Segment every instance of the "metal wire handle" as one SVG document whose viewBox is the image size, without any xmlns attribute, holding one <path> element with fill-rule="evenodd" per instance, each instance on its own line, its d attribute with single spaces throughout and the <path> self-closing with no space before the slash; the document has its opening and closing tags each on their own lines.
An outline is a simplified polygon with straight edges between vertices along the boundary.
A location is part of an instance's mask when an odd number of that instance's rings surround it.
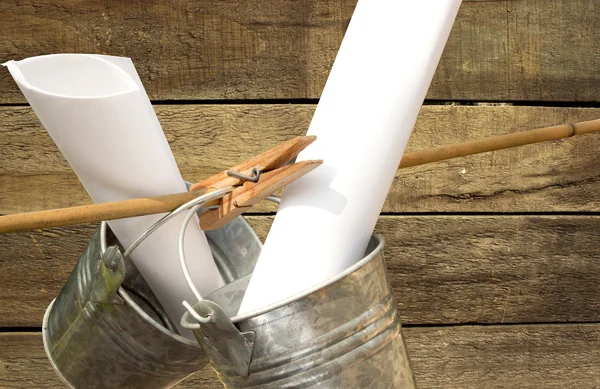
<svg viewBox="0 0 600 389">
<path fill-rule="evenodd" d="M 164 216 L 146 229 L 134 243 L 126 249 L 123 254 L 123 258 L 130 256 L 133 251 L 150 235 L 159 228 L 173 218 L 191 207 L 201 206 L 207 203 L 223 197 L 223 196 L 232 191 L 235 187 L 229 187 L 222 189 L 216 190 L 198 197 L 182 205 L 173 211 Z M 163 325 L 169 330 L 176 333 L 178 332 L 172 320 L 166 314 L 162 314 L 160 309 L 153 307 Z M 108 224 L 102 221 L 100 229 L 100 247 L 101 255 L 103 255 L 107 249 L 107 232 Z M 117 293 L 130 305 L 136 305 L 129 292 L 121 285 Z"/>
<path fill-rule="evenodd" d="M 203 206 L 200 204 L 192 207 L 189 211 L 184 220 L 179 233 L 178 244 L 180 262 L 187 284 L 198 301 L 202 301 L 203 298 L 198 291 L 193 282 L 190 275 L 185 256 L 184 247 L 184 242 L 185 232 L 190 221 L 195 213 Z M 191 304 L 185 300 L 181 303 L 194 319 L 201 323 L 208 323 L 212 322 L 212 315 L 202 316 L 197 313 Z M 279 204 L 281 200 L 279 197 L 272 195 L 266 198 L 266 200 Z"/>
<path fill-rule="evenodd" d="M 136 248 L 151 234 L 160 227 L 173 218 L 186 210 L 197 205 L 203 206 L 207 203 L 221 198 L 234 189 L 234 187 L 226 187 L 228 188 L 219 189 L 200 196 L 189 201 L 161 218 L 144 231 L 132 245 L 127 248 L 123 255 L 124 258 L 128 257 L 133 251 Z M 103 255 L 106 248 L 106 226 L 103 224 L 102 239 L 101 251 Z"/>
<path fill-rule="evenodd" d="M 198 301 L 204 300 L 195 286 L 191 277 L 185 256 L 184 244 L 185 242 L 185 233 L 190 221 L 196 213 L 202 209 L 216 208 L 217 206 L 203 207 L 208 203 L 221 198 L 235 189 L 235 187 L 226 187 L 228 188 L 219 189 L 200 196 L 184 204 L 161 218 L 145 230 L 136 241 L 127 248 L 123 254 L 123 258 L 127 258 L 138 246 L 156 230 L 178 215 L 187 210 L 189 210 L 185 217 L 180 229 L 178 237 L 178 250 L 181 267 L 188 286 Z M 201 323 L 209 323 L 212 319 L 211 314 L 204 317 L 199 315 L 185 299 L 182 304 L 194 319 Z M 103 256 L 107 248 L 107 223 L 103 222 L 100 229 L 101 239 L 101 253 Z M 128 301 L 133 301 L 124 289 L 120 286 L 118 293 Z M 173 330 L 174 327 L 169 318 L 160 318 L 169 329 Z M 266 198 L 266 200 L 279 204 L 281 200 L 279 197 L 272 195 Z"/>
</svg>

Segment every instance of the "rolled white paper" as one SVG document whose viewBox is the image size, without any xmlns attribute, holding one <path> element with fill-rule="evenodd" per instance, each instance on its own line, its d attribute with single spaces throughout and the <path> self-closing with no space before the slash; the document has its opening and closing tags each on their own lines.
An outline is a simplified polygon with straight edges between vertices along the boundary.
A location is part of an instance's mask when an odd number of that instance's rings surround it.
<svg viewBox="0 0 600 389">
<path fill-rule="evenodd" d="M 322 166 L 288 186 L 242 302 L 239 314 L 249 313 L 306 290 L 336 275 L 362 258 L 399 164 L 460 5 L 461 0 L 431 0 L 409 1 L 387 0 L 359 0 L 337 56 L 307 134 L 318 136 L 317 140 L 298 156 L 298 160 L 324 159 Z"/>
<path fill-rule="evenodd" d="M 18 62 L 12 61 L 5 64 L 40 120 L 79 178 L 93 201 L 97 203 L 182 192 L 187 190 L 165 136 L 132 62 L 129 58 L 79 54 L 61 54 L 28 58 Z M 193 338 L 190 332 L 180 328 L 180 319 L 185 310 L 181 304 L 183 300 L 196 301 L 186 282 L 179 264 L 177 239 L 180 225 L 185 215 L 181 215 L 161 227 L 134 250 L 131 257 L 174 323 L 186 337 Z M 206 239 L 197 222 L 188 228 L 185 239 L 185 247 L 192 277 L 201 294 L 208 294 L 224 284 L 212 256 Z M 132 244 L 140 235 L 163 215 L 151 215 L 142 217 L 109 221 L 109 225 L 125 248 Z"/>
</svg>

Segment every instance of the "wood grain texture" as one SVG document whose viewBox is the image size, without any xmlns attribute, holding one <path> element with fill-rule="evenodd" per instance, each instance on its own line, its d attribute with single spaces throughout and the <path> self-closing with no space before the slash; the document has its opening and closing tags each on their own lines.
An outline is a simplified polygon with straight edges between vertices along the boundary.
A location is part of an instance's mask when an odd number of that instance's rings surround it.
<svg viewBox="0 0 600 389">
<path fill-rule="evenodd" d="M 383 212 L 545 212 L 600 211 L 600 169 L 600 134 L 590 134 L 567 139 L 461 158 L 398 171 Z M 314 105 L 171 105 L 155 107 L 184 178 L 194 182 L 226 169 L 296 136 L 305 134 L 314 110 Z M 37 119 L 28 107 L 0 107 L 0 214 L 25 212 L 87 204 L 90 200 L 73 172 Z M 423 107 L 408 146 L 409 151 L 540 127 L 600 118 L 600 109 L 532 107 L 427 105 Z M 274 207 L 266 205 L 257 211 L 274 211 Z"/>
<path fill-rule="evenodd" d="M 391 281 L 403 320 L 409 324 L 506 323 L 541 322 L 600 322 L 600 254 L 596 243 L 600 241 L 600 216 L 386 216 L 380 218 L 376 231 L 386 238 L 385 254 Z M 59 228 L 0 236 L 0 327 L 40 326 L 45 307 L 59 292 L 92 233 L 94 226 Z M 249 216 L 249 221 L 262 239 L 268 233 L 271 217 Z"/>
<path fill-rule="evenodd" d="M 5 0 L 0 3 L 0 17 L 3 21 L 3 38 L 0 44 L 0 57 L 3 61 L 45 54 L 70 52 L 97 53 L 132 57 L 151 98 L 157 100 L 192 99 L 262 99 L 319 98 L 355 4 L 356 0 L 298 1 L 294 0 L 226 1 L 197 0 L 155 1 L 89 1 L 84 4 L 73 0 Z M 463 3 L 428 95 L 428 99 L 498 101 L 515 100 L 538 101 L 598 101 L 600 89 L 600 54 L 595 48 L 600 36 L 599 21 L 600 3 L 588 0 L 522 0 L 486 1 L 472 0 Z M 0 73 L 0 103 L 25 102 L 6 70 Z"/>
<path fill-rule="evenodd" d="M 596 324 L 559 325 L 473 326 L 420 328 L 404 328 L 407 346 L 419 388 L 478 388 L 595 388 L 600 387 L 600 371 L 597 367 L 600 363 L 600 325 Z M 0 333 L 0 387 L 8 389 L 30 388 L 53 389 L 63 388 L 46 358 L 40 333 Z M 180 384 L 176 388 L 222 389 L 215 373 L 207 366 L 194 376 Z"/>
</svg>

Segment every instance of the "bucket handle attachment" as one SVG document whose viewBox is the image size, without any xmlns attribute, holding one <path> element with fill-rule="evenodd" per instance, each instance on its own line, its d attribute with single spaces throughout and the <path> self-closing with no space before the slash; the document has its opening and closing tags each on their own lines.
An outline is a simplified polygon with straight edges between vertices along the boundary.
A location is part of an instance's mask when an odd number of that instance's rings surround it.
<svg viewBox="0 0 600 389">
<path fill-rule="evenodd" d="M 123 305 L 123 300 L 118 296 L 118 291 L 125 277 L 126 268 L 123 256 L 117 247 L 112 246 L 102 253 L 100 262 L 96 271 L 93 276 L 89 299 L 91 302 Z"/>
<path fill-rule="evenodd" d="M 182 319 L 182 326 L 193 331 L 198 341 L 213 364 L 218 365 L 225 364 L 234 369 L 239 376 L 248 376 L 256 335 L 253 331 L 242 332 L 236 327 L 222 308 L 217 304 L 209 300 L 201 300 L 192 307 L 187 303 L 188 311 Z M 203 320 L 198 323 L 192 323 L 199 318 Z"/>
</svg>

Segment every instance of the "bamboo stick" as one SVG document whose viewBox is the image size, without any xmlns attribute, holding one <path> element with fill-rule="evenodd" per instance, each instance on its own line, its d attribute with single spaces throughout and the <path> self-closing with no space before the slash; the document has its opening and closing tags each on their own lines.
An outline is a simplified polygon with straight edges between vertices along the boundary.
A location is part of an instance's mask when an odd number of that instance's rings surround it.
<svg viewBox="0 0 600 389">
<path fill-rule="evenodd" d="M 206 190 L 202 190 L 161 196 L 87 205 L 32 212 L 0 216 L 0 233 L 16 232 L 44 228 L 74 225 L 139 216 L 168 212 L 172 211 L 181 205 L 207 192 Z"/>
<path fill-rule="evenodd" d="M 405 168 L 475 154 L 493 151 L 547 141 L 570 137 L 576 135 L 585 134 L 595 132 L 600 132 L 600 119 L 572 124 L 568 124 L 536 129 L 515 133 L 489 137 L 461 143 L 446 145 L 410 153 L 405 153 L 401 161 L 399 168 Z"/>
<path fill-rule="evenodd" d="M 206 192 L 206 188 L 202 190 L 170 195 L 128 200 L 116 202 L 95 204 L 66 208 L 0 216 L 0 233 L 15 232 L 36 229 L 89 223 L 122 218 L 169 212 L 188 201 Z M 490 137 L 413 152 L 404 154 L 399 168 L 406 168 L 449 159 L 541 142 L 571 137 L 577 135 L 600 132 L 600 119 L 572 124 L 567 124 Z"/>
</svg>

